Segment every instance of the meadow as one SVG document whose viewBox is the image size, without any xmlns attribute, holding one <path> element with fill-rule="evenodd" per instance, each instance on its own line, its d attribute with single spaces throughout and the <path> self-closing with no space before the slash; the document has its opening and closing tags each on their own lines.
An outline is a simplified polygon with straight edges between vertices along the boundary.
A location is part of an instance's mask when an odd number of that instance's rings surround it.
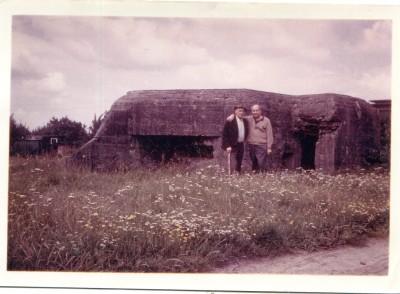
<svg viewBox="0 0 400 294">
<path fill-rule="evenodd" d="M 206 272 L 235 260 L 284 254 L 299 249 L 311 251 L 347 244 L 362 246 L 367 237 L 386 237 L 389 233 L 389 173 L 381 169 L 347 172 L 337 175 L 325 175 L 316 171 L 283 171 L 260 175 L 246 174 L 239 177 L 230 177 L 220 166 L 210 166 L 189 172 L 184 166 L 170 165 L 159 169 L 109 173 L 94 173 L 86 170 L 66 168 L 64 160 L 56 158 L 21 158 L 11 157 L 10 162 L 9 182 L 8 249 L 8 270 L 50 271 L 137 272 Z"/>
</svg>

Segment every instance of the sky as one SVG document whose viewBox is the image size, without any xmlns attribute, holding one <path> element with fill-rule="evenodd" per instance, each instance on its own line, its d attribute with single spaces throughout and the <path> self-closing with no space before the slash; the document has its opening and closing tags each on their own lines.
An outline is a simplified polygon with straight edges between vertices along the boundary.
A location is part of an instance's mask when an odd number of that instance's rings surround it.
<svg viewBox="0 0 400 294">
<path fill-rule="evenodd" d="M 329 93 L 344 94 L 368 100 L 391 99 L 392 25 L 391 20 L 282 20 L 274 19 L 129 17 L 77 16 L 14 16 L 12 17 L 11 110 L 17 122 L 25 125 L 31 130 L 44 125 L 53 117 L 60 118 L 64 116 L 89 126 L 94 116 L 98 116 L 111 107 L 112 103 L 129 91 L 157 89 L 221 89 L 244 88 L 293 95 Z"/>
</svg>

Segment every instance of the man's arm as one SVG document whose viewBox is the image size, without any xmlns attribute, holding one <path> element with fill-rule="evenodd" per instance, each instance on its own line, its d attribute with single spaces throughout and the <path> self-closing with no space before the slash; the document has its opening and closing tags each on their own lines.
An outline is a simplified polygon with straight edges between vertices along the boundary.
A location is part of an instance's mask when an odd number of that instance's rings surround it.
<svg viewBox="0 0 400 294">
<path fill-rule="evenodd" d="M 232 114 L 227 117 L 227 121 L 231 122 L 232 121 L 234 120 L 235 116 L 236 115 Z M 245 116 L 244 119 L 248 120 L 249 119 L 253 116 L 250 115 L 249 116 Z"/>
<path fill-rule="evenodd" d="M 236 115 L 232 114 L 227 117 L 227 121 L 231 122 L 231 120 L 232 122 L 235 116 Z"/>
<path fill-rule="evenodd" d="M 270 154 L 272 153 L 273 138 L 273 134 L 272 125 L 269 119 L 267 118 L 267 148 L 267 153 Z"/>
</svg>

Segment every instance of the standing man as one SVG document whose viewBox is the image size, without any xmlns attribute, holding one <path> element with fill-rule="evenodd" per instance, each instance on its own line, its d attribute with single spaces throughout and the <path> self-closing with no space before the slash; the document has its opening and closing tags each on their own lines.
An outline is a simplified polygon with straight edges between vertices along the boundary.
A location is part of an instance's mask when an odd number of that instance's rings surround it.
<svg viewBox="0 0 400 294">
<path fill-rule="evenodd" d="M 227 151 L 231 157 L 232 163 L 230 167 L 232 172 L 240 173 L 244 152 L 244 143 L 248 136 L 249 132 L 249 124 L 247 120 L 243 119 L 246 111 L 246 110 L 242 105 L 234 107 L 234 115 L 232 120 L 227 120 L 224 126 L 222 136 L 222 149 Z"/>
<path fill-rule="evenodd" d="M 245 116 L 244 119 L 248 121 L 249 125 L 249 134 L 247 139 L 249 146 L 249 153 L 252 164 L 252 171 L 256 173 L 262 172 L 266 172 L 267 168 L 267 156 L 272 153 L 273 135 L 272 126 L 270 120 L 266 117 L 261 115 L 261 108 L 257 103 L 251 107 L 252 116 Z M 229 121 L 233 121 L 234 115 L 230 115 L 227 119 Z"/>
<path fill-rule="evenodd" d="M 249 123 L 250 130 L 248 138 L 250 159 L 252 163 L 252 171 L 257 173 L 262 172 L 266 172 L 267 168 L 267 156 L 272 153 L 273 135 L 271 121 L 266 117 L 261 115 L 261 108 L 257 103 L 251 107 L 252 116 L 246 117 L 246 118 Z"/>
</svg>

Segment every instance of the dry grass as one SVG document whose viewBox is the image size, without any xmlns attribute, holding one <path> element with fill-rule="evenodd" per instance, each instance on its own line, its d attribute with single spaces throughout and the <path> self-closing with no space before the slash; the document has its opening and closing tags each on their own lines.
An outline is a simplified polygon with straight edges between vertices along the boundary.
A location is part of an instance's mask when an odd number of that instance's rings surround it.
<svg viewBox="0 0 400 294">
<path fill-rule="evenodd" d="M 314 250 L 349 243 L 362 245 L 363 238 L 370 235 L 383 236 L 388 234 L 389 210 L 389 174 L 381 171 L 349 173 L 335 176 L 324 175 L 316 172 L 283 172 L 264 175 L 246 175 L 236 178 L 229 177 L 219 166 L 212 166 L 193 172 L 186 172 L 183 167 L 172 166 L 157 170 L 134 171 L 127 173 L 99 174 L 81 170 L 67 170 L 62 160 L 47 158 L 30 159 L 10 158 L 8 270 L 167 272 L 202 272 L 236 259 L 284 253 L 296 249 Z"/>
</svg>

